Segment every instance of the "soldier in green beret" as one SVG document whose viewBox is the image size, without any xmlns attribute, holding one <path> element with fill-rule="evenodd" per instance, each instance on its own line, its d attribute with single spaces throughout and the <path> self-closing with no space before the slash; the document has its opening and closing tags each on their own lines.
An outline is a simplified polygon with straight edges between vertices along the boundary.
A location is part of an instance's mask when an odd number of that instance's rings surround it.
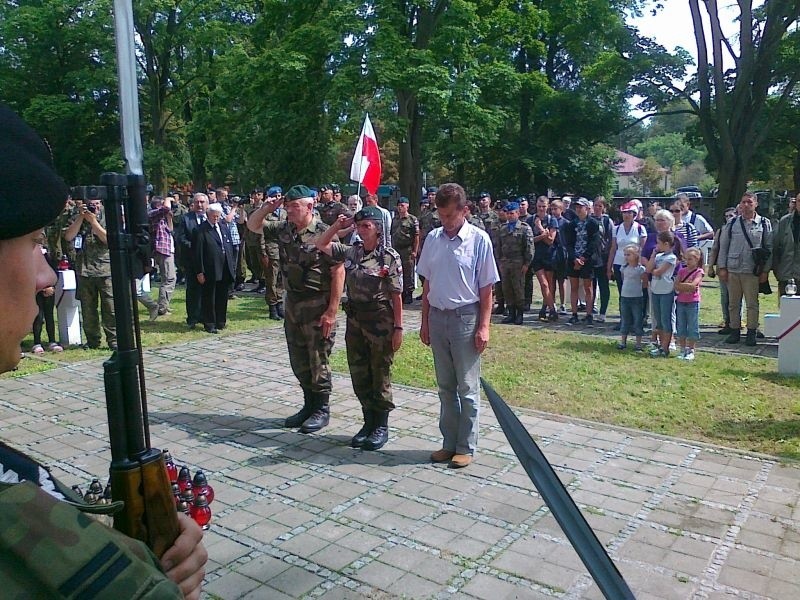
<svg viewBox="0 0 800 600">
<path fill-rule="evenodd" d="M 303 390 L 304 404 L 300 411 L 286 419 L 285 427 L 299 427 L 302 433 L 315 432 L 328 425 L 330 416 L 329 398 L 332 388 L 329 358 L 334 342 L 336 329 L 336 315 L 343 290 L 345 276 L 342 261 L 328 256 L 318 250 L 314 241 L 329 227 L 314 216 L 312 191 L 307 186 L 297 185 L 289 189 L 284 198 L 269 199 L 249 216 L 247 226 L 251 232 L 263 235 L 265 242 L 277 242 L 286 295 L 284 326 L 291 366 Z M 283 203 L 288 217 L 286 221 L 268 221 L 264 219 Z"/>
<path fill-rule="evenodd" d="M 399 252 L 384 244 L 382 237 L 382 213 L 377 207 L 368 206 L 357 212 L 353 220 L 342 215 L 316 242 L 317 248 L 338 260 L 344 260 L 348 300 L 346 304 L 347 326 L 345 337 L 349 368 L 354 390 L 362 406 L 364 424 L 351 441 L 351 447 L 374 451 L 383 447 L 388 440 L 388 414 L 394 407 L 391 388 L 391 370 L 394 354 L 400 347 L 403 333 L 402 282 L 403 272 Z M 348 228 L 354 220 L 361 241 L 351 246 L 333 241 L 341 230 Z"/>
<path fill-rule="evenodd" d="M 180 534 L 160 560 L 141 542 L 109 528 L 80 511 L 90 509 L 43 466 L 28 456 L 0 442 L 0 544 L 0 580 L 5 598 L 130 598 L 199 599 L 207 558 L 200 527 L 186 515 L 179 514 Z M 35 299 L 37 292 L 55 284 L 56 276 L 42 254 L 43 228 L 59 217 L 67 198 L 67 189 L 52 167 L 49 149 L 33 131 L 7 107 L 0 105 L 0 204 L 4 217 L 0 222 L 0 300 L 0 373 L 12 370 L 20 360 L 20 341 L 29 333 L 31 323 L 38 310 Z M 3 430 L 13 436 L 13 426 Z"/>
<path fill-rule="evenodd" d="M 404 304 L 410 304 L 413 300 L 415 265 L 419 249 L 420 237 L 419 219 L 408 212 L 409 200 L 405 197 L 401 197 L 397 204 L 397 214 L 391 223 L 391 245 L 399 253 L 402 262 L 403 276 L 403 293 L 402 298 Z"/>
<path fill-rule="evenodd" d="M 112 350 L 116 349 L 116 328 L 110 257 L 107 241 L 105 212 L 102 202 L 98 197 L 84 201 L 76 201 L 78 212 L 64 233 L 64 237 L 67 242 L 72 242 L 76 251 L 76 270 L 78 274 L 77 294 L 81 304 L 81 312 L 86 344 L 90 348 L 99 348 L 101 340 L 100 319 L 98 315 L 98 300 L 100 305 L 100 315 L 102 319 L 102 326 L 108 346 Z"/>
</svg>

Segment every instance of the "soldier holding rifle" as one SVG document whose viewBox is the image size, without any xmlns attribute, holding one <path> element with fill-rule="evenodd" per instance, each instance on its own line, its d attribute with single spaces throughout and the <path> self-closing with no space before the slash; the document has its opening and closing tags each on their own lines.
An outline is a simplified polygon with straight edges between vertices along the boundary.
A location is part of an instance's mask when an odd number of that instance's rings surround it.
<svg viewBox="0 0 800 600">
<path fill-rule="evenodd" d="M 89 596 L 129 597 L 133 590 L 139 590 L 141 598 L 199 598 L 207 555 L 201 541 L 202 531 L 191 519 L 179 514 L 179 536 L 158 560 L 144 544 L 88 518 L 77 509 L 74 496 L 43 467 L 25 455 L 0 443 L 0 468 L 6 481 L 16 480 L 20 483 L 0 483 L 0 556 L 0 579 L 5 597 L 58 597 L 83 593 Z M 0 372 L 12 370 L 20 360 L 20 345 L 37 311 L 35 296 L 37 291 L 54 284 L 55 274 L 44 260 L 39 243 L 43 227 L 59 216 L 69 192 L 53 169 L 48 146 L 8 107 L 0 105 L 0 206 L 5 217 L 0 224 L 0 280 L 4 281 L 0 294 Z M 45 551 L 49 560 L 40 560 Z"/>
</svg>

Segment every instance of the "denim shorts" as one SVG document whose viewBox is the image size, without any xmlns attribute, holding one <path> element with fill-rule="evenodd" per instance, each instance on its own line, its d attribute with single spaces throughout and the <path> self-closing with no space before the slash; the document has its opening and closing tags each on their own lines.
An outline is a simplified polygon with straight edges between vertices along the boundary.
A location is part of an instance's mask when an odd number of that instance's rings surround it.
<svg viewBox="0 0 800 600">
<path fill-rule="evenodd" d="M 700 340 L 699 321 L 699 302 L 676 302 L 677 337 L 681 338 L 685 338 L 693 340 Z"/>
<path fill-rule="evenodd" d="M 655 319 L 654 329 L 667 332 L 672 333 L 672 314 L 675 295 L 673 291 L 665 294 L 652 293 L 652 305 L 653 315 Z"/>
</svg>

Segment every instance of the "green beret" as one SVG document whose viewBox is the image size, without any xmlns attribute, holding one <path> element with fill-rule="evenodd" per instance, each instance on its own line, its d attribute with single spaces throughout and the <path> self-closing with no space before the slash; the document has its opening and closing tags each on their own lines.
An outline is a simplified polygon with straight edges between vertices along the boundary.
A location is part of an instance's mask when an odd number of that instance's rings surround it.
<svg viewBox="0 0 800 600">
<path fill-rule="evenodd" d="M 409 204 L 409 200 L 407 197 L 401 196 L 397 203 L 400 204 Z"/>
<path fill-rule="evenodd" d="M 313 198 L 314 194 L 310 188 L 304 185 L 295 185 L 288 190 L 285 195 L 285 201 L 289 201 L 296 200 L 304 198 Z"/>
<path fill-rule="evenodd" d="M 354 221 L 359 222 L 365 220 L 370 220 L 382 222 L 383 218 L 383 215 L 379 208 L 375 206 L 367 206 L 358 211 L 354 216 Z"/>
<path fill-rule="evenodd" d="M 16 238 L 32 232 L 53 222 L 63 210 L 69 191 L 65 183 L 54 170 L 50 149 L 34 131 L 16 114 L 8 106 L 0 104 L 0 206 L 4 215 L 0 222 L 0 240 Z"/>
</svg>

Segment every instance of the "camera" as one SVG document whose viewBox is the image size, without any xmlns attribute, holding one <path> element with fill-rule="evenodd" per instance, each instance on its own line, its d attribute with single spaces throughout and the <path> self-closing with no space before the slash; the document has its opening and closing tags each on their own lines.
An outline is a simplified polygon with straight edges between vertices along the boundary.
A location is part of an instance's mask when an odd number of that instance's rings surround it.
<svg viewBox="0 0 800 600">
<path fill-rule="evenodd" d="M 86 210 L 94 214 L 96 214 L 97 210 L 97 208 L 95 205 L 91 204 L 85 204 L 84 206 Z"/>
<path fill-rule="evenodd" d="M 83 201 L 96 199 L 105 200 L 107 199 L 107 188 L 104 186 L 74 186 L 70 188 L 70 194 L 74 200 L 83 200 Z"/>
</svg>

